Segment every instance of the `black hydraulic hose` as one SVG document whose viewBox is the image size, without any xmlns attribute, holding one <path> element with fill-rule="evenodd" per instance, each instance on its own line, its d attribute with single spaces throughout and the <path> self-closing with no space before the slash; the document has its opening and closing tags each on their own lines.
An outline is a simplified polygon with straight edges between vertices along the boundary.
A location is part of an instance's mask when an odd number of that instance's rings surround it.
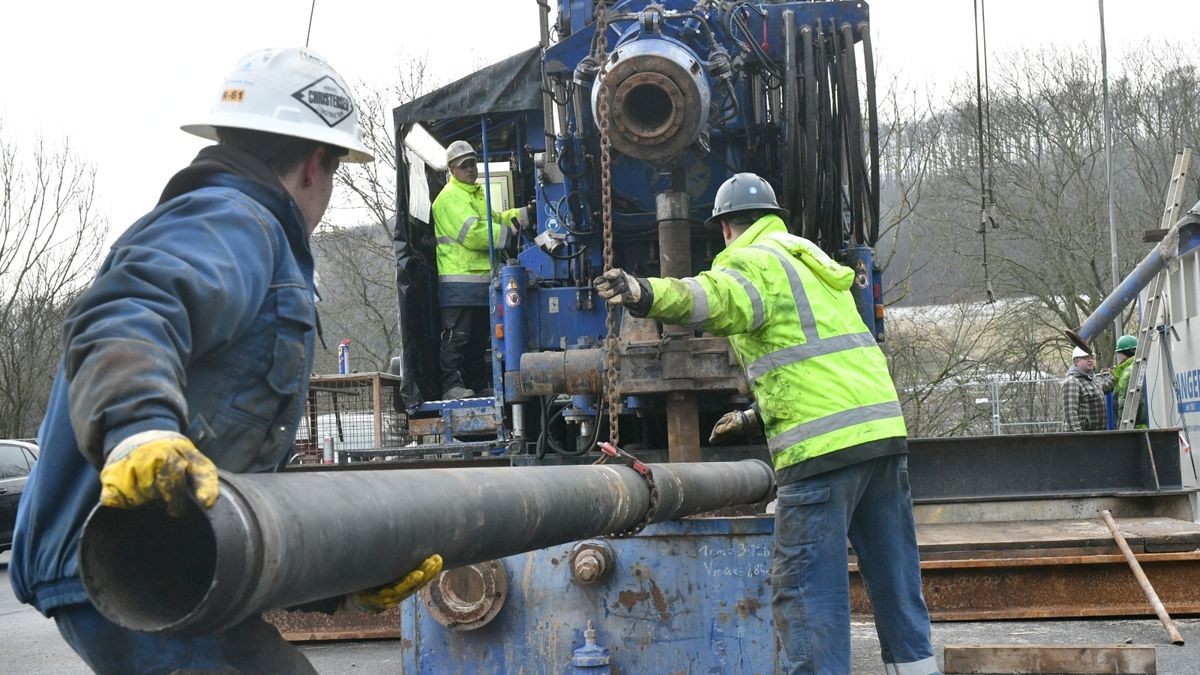
<svg viewBox="0 0 1200 675">
<path fill-rule="evenodd" d="M 874 246 L 878 238 L 880 225 L 880 159 L 877 96 L 872 44 L 869 24 L 864 22 L 859 24 L 859 31 L 862 37 L 867 96 L 867 110 L 869 115 L 868 136 L 870 159 L 870 184 L 871 188 L 869 200 L 871 216 L 871 230 L 867 245 Z"/>
<path fill-rule="evenodd" d="M 833 169 L 828 193 L 835 198 L 830 205 L 831 213 L 830 239 L 827 246 L 839 247 L 844 239 L 845 226 L 842 216 L 842 210 L 845 200 L 842 186 L 845 169 L 845 130 L 843 124 L 844 83 L 842 82 L 840 38 L 832 19 L 830 25 L 828 58 L 831 93 L 831 114 L 828 127 L 831 132 L 831 161 Z"/>
<path fill-rule="evenodd" d="M 851 218 L 851 239 L 853 244 L 860 245 L 864 240 L 863 188 L 861 166 L 862 157 L 861 146 L 861 112 L 858 102 L 855 45 L 852 27 L 848 24 L 843 24 L 838 33 L 841 48 L 839 62 L 841 81 L 841 121 L 845 134 L 846 171 Z"/>
<path fill-rule="evenodd" d="M 561 418 L 568 406 L 564 406 L 547 418 L 548 408 L 546 397 L 542 397 L 542 429 L 537 442 L 537 451 L 536 455 L 539 459 L 545 456 L 544 446 L 547 446 L 558 455 L 566 457 L 578 457 L 586 455 L 595 445 L 599 437 L 598 428 L 593 432 L 590 443 L 581 447 L 577 447 L 573 450 L 567 450 L 556 441 L 550 431 L 550 427 L 556 419 Z M 598 427 L 599 415 L 598 411 L 597 422 Z"/>
<path fill-rule="evenodd" d="M 137 631 L 202 634 L 223 630 L 265 610 L 334 597 L 395 581 L 433 554 L 440 554 L 448 569 L 625 530 L 644 520 L 650 507 L 649 487 L 638 473 L 624 465 L 588 465 L 250 474 L 220 474 L 221 495 L 210 510 L 193 505 L 182 517 L 171 517 L 162 508 L 117 509 L 97 506 L 85 525 L 80 547 L 81 576 L 90 601 L 104 616 L 124 627 Z M 659 499 L 652 523 L 764 500 L 773 488 L 773 469 L 757 459 L 734 462 L 685 463 L 651 465 Z"/>
<path fill-rule="evenodd" d="M 783 197 L 781 201 L 795 215 L 795 203 L 796 184 L 795 169 L 797 144 L 796 135 L 798 130 L 799 96 L 797 89 L 797 74 L 795 40 L 795 16 L 793 11 L 789 9 L 783 12 L 783 39 L 785 52 L 784 67 L 784 98 L 782 128 L 785 141 L 782 145 L 781 163 L 783 170 Z"/>
<path fill-rule="evenodd" d="M 818 81 L 817 133 L 819 134 L 819 143 L 817 147 L 816 183 L 818 187 L 814 200 L 817 225 L 818 241 L 824 248 L 830 240 L 830 229 L 832 223 L 829 204 L 832 199 L 831 159 L 833 154 L 832 141 L 834 134 L 831 127 L 830 110 L 833 98 L 829 73 L 828 56 L 823 23 L 818 20 L 814 26 L 816 42 L 814 51 L 815 57 L 815 69 Z"/>
<path fill-rule="evenodd" d="M 819 188 L 817 181 L 817 107 L 819 99 L 815 69 L 815 59 L 812 26 L 804 25 L 800 30 L 803 58 L 805 121 L 805 131 L 802 143 L 802 168 L 801 172 L 803 205 L 803 236 L 811 240 L 817 240 L 816 195 Z"/>
</svg>

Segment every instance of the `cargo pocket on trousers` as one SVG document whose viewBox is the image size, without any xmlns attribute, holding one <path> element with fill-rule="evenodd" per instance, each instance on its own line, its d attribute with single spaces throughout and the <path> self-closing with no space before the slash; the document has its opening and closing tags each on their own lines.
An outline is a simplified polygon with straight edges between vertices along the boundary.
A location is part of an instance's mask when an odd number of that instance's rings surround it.
<svg viewBox="0 0 1200 675">
<path fill-rule="evenodd" d="M 778 543 L 785 547 L 801 546 L 819 541 L 823 535 L 825 515 L 830 497 L 830 488 L 826 485 L 805 485 L 791 491 L 787 485 L 780 489 L 777 496 L 775 537 Z"/>
</svg>

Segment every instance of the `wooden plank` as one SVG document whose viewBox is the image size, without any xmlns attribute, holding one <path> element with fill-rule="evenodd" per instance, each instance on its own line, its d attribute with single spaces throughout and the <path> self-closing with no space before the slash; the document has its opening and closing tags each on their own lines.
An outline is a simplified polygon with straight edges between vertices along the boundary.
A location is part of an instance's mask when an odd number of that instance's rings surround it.
<svg viewBox="0 0 1200 675">
<path fill-rule="evenodd" d="M 947 645 L 944 649 L 944 672 L 948 674 L 1019 673 L 1092 673 L 1151 674 L 1157 673 L 1155 647 L 1148 645 Z"/>
<path fill-rule="evenodd" d="M 932 523 L 918 525 L 918 541 L 922 554 L 931 554 L 967 551 L 1088 548 L 1093 549 L 1112 548 L 1111 535 L 1103 524 L 1091 519 L 1070 519 L 1064 520 L 993 522 L 977 523 Z M 1120 518 L 1119 524 L 1123 535 L 1136 551 L 1150 551 L 1191 550 L 1200 546 L 1200 524 L 1164 517 Z"/>
</svg>

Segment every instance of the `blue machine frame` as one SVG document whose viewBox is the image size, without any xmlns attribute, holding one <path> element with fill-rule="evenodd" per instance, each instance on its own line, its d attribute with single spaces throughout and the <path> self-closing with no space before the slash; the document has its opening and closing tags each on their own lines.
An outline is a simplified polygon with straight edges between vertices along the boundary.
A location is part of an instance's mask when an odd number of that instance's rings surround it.
<svg viewBox="0 0 1200 675">
<path fill-rule="evenodd" d="M 611 96 L 612 194 L 615 264 L 643 276 L 659 275 L 663 255 L 657 199 L 665 192 L 685 195 L 684 213 L 672 216 L 692 221 L 689 252 L 691 274 L 706 268 L 722 245 L 719 234 L 698 225 L 709 213 L 716 188 L 734 172 L 751 171 L 768 178 L 793 216 L 789 225 L 858 272 L 853 290 L 864 322 L 882 339 L 881 277 L 871 249 L 878 231 L 878 172 L 873 73 L 866 3 L 853 1 L 777 3 L 621 0 L 606 10 L 604 63 L 600 64 L 595 1 L 560 0 L 554 30 L 559 38 L 542 46 L 540 89 L 545 92 L 541 107 L 426 120 L 423 124 L 441 142 L 465 138 L 479 147 L 490 204 L 489 163 L 509 161 L 517 180 L 516 204 L 533 201 L 537 226 L 522 233 L 516 252 L 489 250 L 494 275 L 490 300 L 493 397 L 457 404 L 490 409 L 503 421 L 496 451 L 512 448 L 513 428 L 523 426 L 526 400 L 519 385 L 522 355 L 597 347 L 605 339 L 605 307 L 596 299 L 589 282 L 602 270 L 599 135 L 596 118 L 601 92 Z M 718 414 L 745 398 L 732 387 L 725 397 L 704 396 L 702 409 Z M 634 391 L 640 416 L 662 409 L 663 396 Z M 858 92 L 860 66 L 866 70 L 866 95 Z M 583 419 L 582 410 L 573 408 L 563 419 Z M 405 400 L 411 412 L 419 412 L 413 400 Z"/>
<path fill-rule="evenodd" d="M 503 606 L 488 624 L 474 630 L 447 629 L 428 612 L 420 595 L 403 604 L 401 622 L 402 671 L 406 673 L 524 673 L 603 672 L 648 673 L 683 672 L 756 673 L 782 672 L 786 664 L 776 647 L 772 624 L 769 577 L 774 522 L 768 517 L 698 519 L 654 524 L 635 537 L 593 542 L 611 548 L 615 562 L 611 576 L 589 585 L 574 580 L 569 562 L 574 545 L 554 547 L 499 560 L 508 582 Z M 572 656 L 585 646 L 585 631 L 590 624 L 595 630 L 597 646 L 607 651 L 607 659 L 597 659 L 590 668 L 572 664 Z"/>
</svg>

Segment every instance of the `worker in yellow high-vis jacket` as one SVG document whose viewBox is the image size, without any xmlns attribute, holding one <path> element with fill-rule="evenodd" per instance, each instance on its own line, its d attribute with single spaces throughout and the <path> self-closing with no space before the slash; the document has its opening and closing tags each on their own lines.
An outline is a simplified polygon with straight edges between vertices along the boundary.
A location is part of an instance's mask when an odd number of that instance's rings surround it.
<svg viewBox="0 0 1200 675">
<path fill-rule="evenodd" d="M 477 158 L 474 148 L 466 140 L 455 140 L 447 149 L 449 180 L 432 204 L 436 246 L 441 314 L 441 343 L 440 358 L 443 398 L 448 400 L 471 397 L 477 394 L 490 395 L 491 372 L 485 368 L 483 357 L 489 339 L 488 312 L 488 284 L 491 273 L 489 246 L 503 259 L 505 249 L 515 242 L 518 235 L 517 226 L 529 223 L 529 207 L 521 207 L 491 213 L 490 228 L 484 187 L 476 183 L 478 177 Z"/>
<path fill-rule="evenodd" d="M 596 280 L 596 289 L 608 302 L 624 305 L 631 314 L 701 328 L 710 333 L 728 336 L 751 385 L 756 409 L 728 414 L 714 428 L 715 438 L 761 424 L 777 475 L 778 490 L 772 572 L 774 621 L 794 673 L 850 673 L 851 665 L 847 536 L 853 546 L 875 611 L 877 631 L 887 672 L 923 675 L 938 672 L 931 645 L 928 613 L 923 597 L 907 467 L 906 426 L 883 353 L 861 319 L 850 291 L 854 270 L 837 263 L 812 242 L 788 233 L 772 187 L 757 175 L 742 172 L 719 188 L 709 224 L 720 224 L 727 248 L 715 258 L 712 270 L 684 279 L 636 277 L 615 268 Z"/>
</svg>

